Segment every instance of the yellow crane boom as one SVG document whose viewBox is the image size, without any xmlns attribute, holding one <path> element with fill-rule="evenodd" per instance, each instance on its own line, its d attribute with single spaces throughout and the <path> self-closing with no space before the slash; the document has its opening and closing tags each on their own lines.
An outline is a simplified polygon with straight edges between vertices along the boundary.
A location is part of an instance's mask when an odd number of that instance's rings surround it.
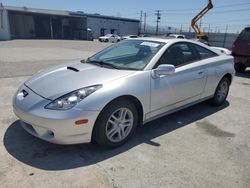
<svg viewBox="0 0 250 188">
<path fill-rule="evenodd" d="M 197 20 L 199 20 L 211 9 L 213 8 L 212 0 L 209 0 L 207 6 L 196 15 L 192 20 L 191 25 L 194 30 L 196 34 L 196 38 L 201 38 L 205 36 L 205 35 L 198 26 L 198 25 L 195 24 L 199 21 Z"/>
</svg>

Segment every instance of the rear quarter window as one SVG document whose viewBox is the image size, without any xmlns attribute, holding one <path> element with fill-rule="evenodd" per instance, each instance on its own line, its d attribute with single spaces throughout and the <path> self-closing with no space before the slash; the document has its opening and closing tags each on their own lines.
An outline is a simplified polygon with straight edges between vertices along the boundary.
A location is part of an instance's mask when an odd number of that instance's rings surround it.
<svg viewBox="0 0 250 188">
<path fill-rule="evenodd" d="M 200 57 L 200 59 L 205 59 L 213 57 L 218 56 L 217 54 L 205 48 L 198 45 L 194 45 L 195 48 L 197 52 Z"/>
</svg>

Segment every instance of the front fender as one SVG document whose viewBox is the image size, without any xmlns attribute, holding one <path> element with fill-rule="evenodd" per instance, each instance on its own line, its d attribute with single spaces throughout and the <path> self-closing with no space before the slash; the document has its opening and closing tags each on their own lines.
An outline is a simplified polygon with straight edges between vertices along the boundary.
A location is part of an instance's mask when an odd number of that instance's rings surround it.
<svg viewBox="0 0 250 188">
<path fill-rule="evenodd" d="M 150 109 L 150 71 L 138 71 L 138 72 L 123 78 L 103 84 L 103 87 L 89 96 L 78 104 L 76 107 L 84 110 L 95 111 L 101 111 L 108 103 L 117 98 L 121 96 L 128 95 L 132 96 L 136 98 L 141 102 L 144 114 L 148 113 Z"/>
</svg>

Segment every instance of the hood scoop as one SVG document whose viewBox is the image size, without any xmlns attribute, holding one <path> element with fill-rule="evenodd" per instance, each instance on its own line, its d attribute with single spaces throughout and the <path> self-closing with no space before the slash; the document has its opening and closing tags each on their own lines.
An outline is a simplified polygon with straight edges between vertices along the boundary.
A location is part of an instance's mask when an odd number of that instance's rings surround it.
<svg viewBox="0 0 250 188">
<path fill-rule="evenodd" d="M 68 66 L 67 69 L 70 70 L 74 71 L 75 72 L 79 72 L 79 70 L 73 67 Z"/>
</svg>

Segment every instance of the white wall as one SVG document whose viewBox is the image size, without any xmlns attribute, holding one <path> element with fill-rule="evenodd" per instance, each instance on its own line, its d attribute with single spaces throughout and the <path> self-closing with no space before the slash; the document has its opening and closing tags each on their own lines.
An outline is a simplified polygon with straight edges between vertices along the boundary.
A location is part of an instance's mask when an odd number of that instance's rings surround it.
<svg viewBox="0 0 250 188">
<path fill-rule="evenodd" d="M 9 25 L 8 12 L 5 10 L 1 10 L 0 8 L 0 40 L 10 40 L 10 32 Z"/>
<path fill-rule="evenodd" d="M 99 18 L 87 17 L 87 27 L 92 29 L 94 38 L 96 38 L 100 37 L 101 33 L 100 32 L 101 28 L 105 28 L 105 34 L 111 33 L 111 29 L 116 29 L 115 35 L 116 34 L 117 34 L 121 36 L 126 35 L 137 35 L 138 33 L 139 26 L 139 22 L 134 22 L 118 20 L 107 19 L 103 18 Z"/>
</svg>

